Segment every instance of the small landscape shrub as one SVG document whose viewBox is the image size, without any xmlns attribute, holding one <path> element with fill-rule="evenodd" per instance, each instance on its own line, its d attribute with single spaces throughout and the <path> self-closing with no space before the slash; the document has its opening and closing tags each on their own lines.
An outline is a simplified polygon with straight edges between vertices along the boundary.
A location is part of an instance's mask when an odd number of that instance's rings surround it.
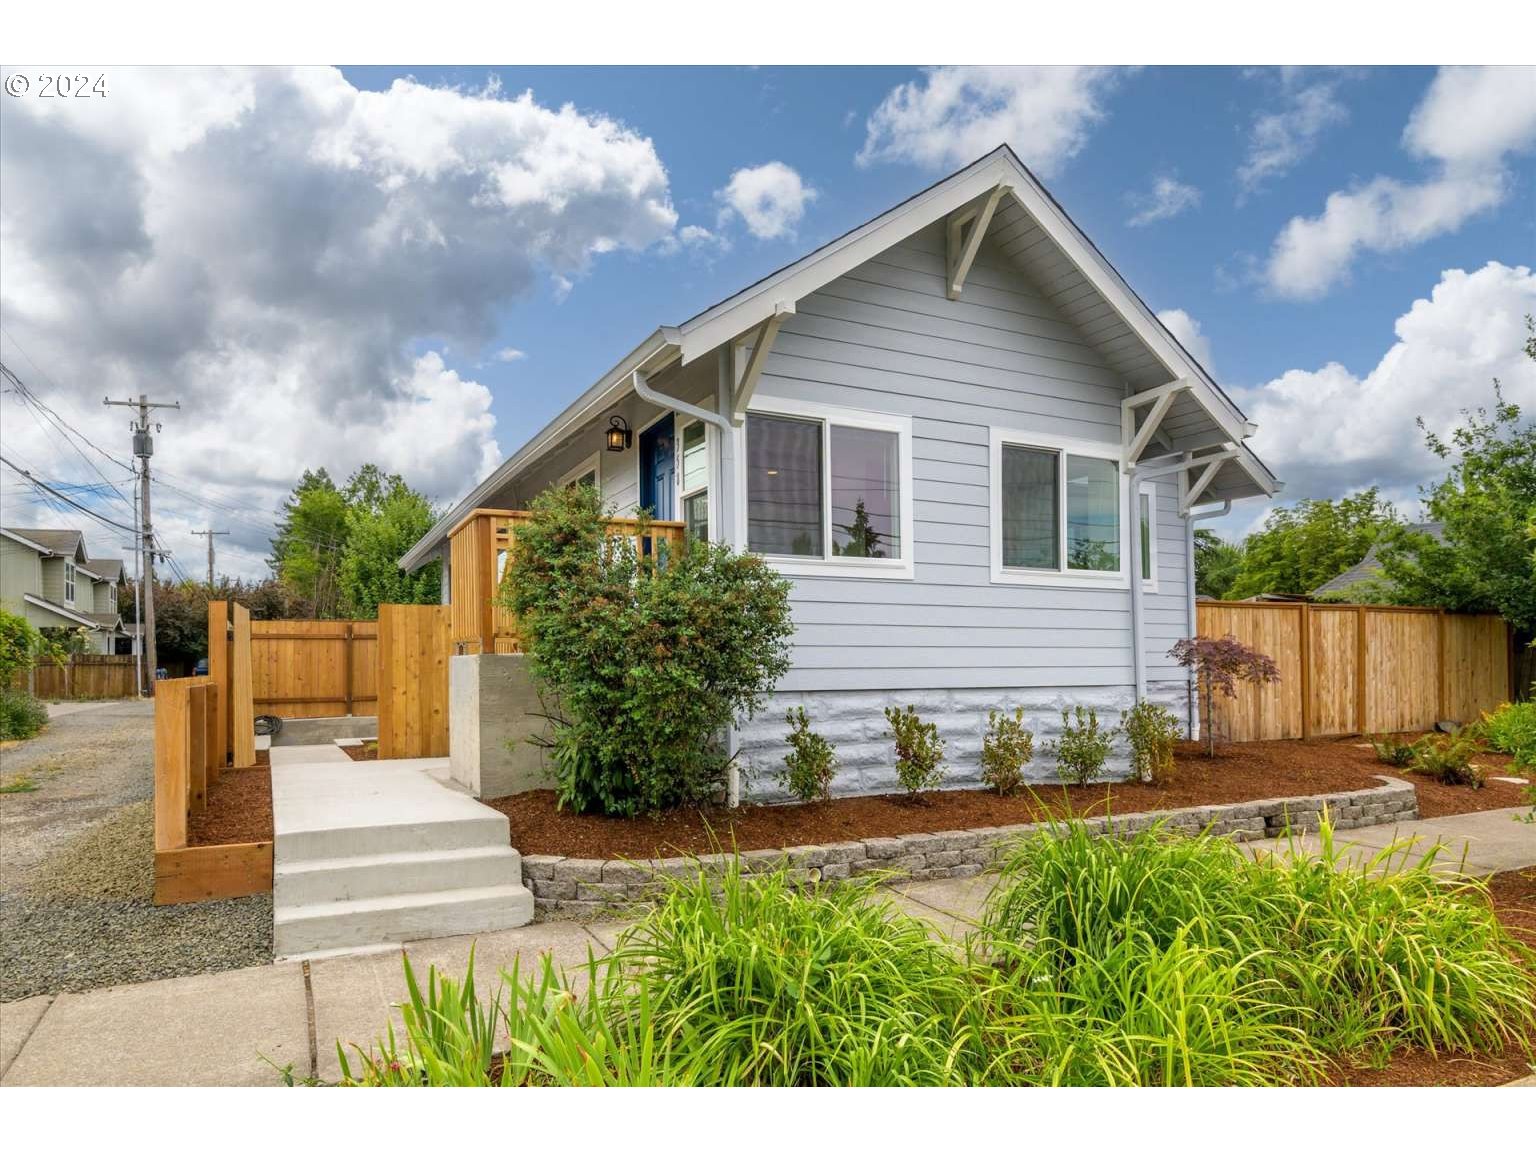
<svg viewBox="0 0 1536 1152">
<path fill-rule="evenodd" d="M 48 719 L 46 705 L 26 693 L 0 687 L 0 740 L 22 740 L 34 737 L 46 724 Z"/>
<path fill-rule="evenodd" d="M 790 729 L 787 739 L 791 750 L 784 758 L 786 767 L 780 778 L 785 788 L 798 799 L 808 802 L 829 799 L 830 786 L 838 768 L 834 747 L 826 738 L 810 729 L 808 718 L 803 706 L 786 712 L 786 720 Z"/>
<path fill-rule="evenodd" d="M 935 788 L 943 779 L 944 740 L 938 735 L 935 723 L 922 721 L 912 705 L 908 705 L 904 710 L 891 706 L 886 707 L 885 712 L 895 743 L 897 780 L 911 796 Z"/>
<path fill-rule="evenodd" d="M 1485 713 L 1475 728 L 1491 749 L 1514 756 L 1515 765 L 1522 768 L 1536 768 L 1536 700 L 1516 703 L 1504 703 L 1492 713 Z"/>
<path fill-rule="evenodd" d="M 1204 722 L 1209 756 L 1214 756 L 1215 736 L 1215 697 L 1218 692 L 1226 698 L 1236 698 L 1236 684 L 1241 681 L 1261 685 L 1280 681 L 1278 667 L 1272 658 L 1241 643 L 1235 636 L 1229 634 L 1222 638 L 1200 637 L 1181 639 L 1168 652 L 1178 664 L 1195 672 L 1204 709 Z"/>
<path fill-rule="evenodd" d="M 1379 739 L 1371 742 L 1379 761 L 1397 768 L 1408 768 L 1412 763 L 1415 755 L 1414 742 L 1392 735 L 1385 735 Z"/>
<path fill-rule="evenodd" d="M 1181 735 L 1180 723 L 1168 708 L 1143 699 L 1121 714 L 1121 726 L 1131 747 L 1131 766 L 1136 779 L 1153 784 L 1163 784 L 1171 781 L 1174 774 L 1174 747 Z"/>
<path fill-rule="evenodd" d="M 997 791 L 1000 796 L 1007 796 L 1016 792 L 1023 780 L 1023 769 L 1031 761 L 1033 753 L 1033 734 L 1024 725 L 1024 710 L 1020 706 L 1011 717 L 1005 712 L 990 711 L 981 754 L 982 781 Z"/>
<path fill-rule="evenodd" d="M 1483 787 L 1485 770 L 1469 763 L 1477 748 L 1472 739 L 1463 732 L 1452 735 L 1427 735 L 1413 745 L 1413 759 L 1408 771 L 1430 777 L 1448 785 L 1465 785 L 1475 789 Z"/>
<path fill-rule="evenodd" d="M 1061 735 L 1048 746 L 1057 759 L 1059 774 L 1065 779 L 1080 786 L 1090 784 L 1100 776 L 1112 746 L 1113 729 L 1101 729 L 1095 709 L 1078 705 L 1071 711 L 1063 710 Z"/>
</svg>

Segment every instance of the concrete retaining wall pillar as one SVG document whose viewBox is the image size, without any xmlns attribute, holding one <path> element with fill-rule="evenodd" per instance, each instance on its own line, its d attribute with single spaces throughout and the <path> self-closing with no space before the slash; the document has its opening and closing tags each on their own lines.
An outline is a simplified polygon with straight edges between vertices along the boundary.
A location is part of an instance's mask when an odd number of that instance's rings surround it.
<svg viewBox="0 0 1536 1152">
<path fill-rule="evenodd" d="M 539 697 L 527 668 L 525 655 L 485 655 L 451 656 L 449 672 L 450 704 L 450 771 L 452 779 L 478 798 L 493 798 L 550 786 L 543 749 L 529 743 L 529 737 L 543 734 L 547 727 Z"/>
</svg>

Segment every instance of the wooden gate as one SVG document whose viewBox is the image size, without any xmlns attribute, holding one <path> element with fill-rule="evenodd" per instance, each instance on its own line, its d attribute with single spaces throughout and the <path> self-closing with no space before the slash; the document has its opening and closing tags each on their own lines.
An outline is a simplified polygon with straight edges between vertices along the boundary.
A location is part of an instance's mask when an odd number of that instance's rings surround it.
<svg viewBox="0 0 1536 1152">
<path fill-rule="evenodd" d="M 284 620 L 252 620 L 251 629 L 253 692 L 256 714 L 293 718 L 377 714 L 377 622 L 359 620 Z"/>
<path fill-rule="evenodd" d="M 386 605 L 379 606 L 378 631 L 378 681 L 379 755 L 381 759 L 447 756 L 448 752 L 448 662 L 450 654 L 450 612 L 448 606 Z"/>
</svg>

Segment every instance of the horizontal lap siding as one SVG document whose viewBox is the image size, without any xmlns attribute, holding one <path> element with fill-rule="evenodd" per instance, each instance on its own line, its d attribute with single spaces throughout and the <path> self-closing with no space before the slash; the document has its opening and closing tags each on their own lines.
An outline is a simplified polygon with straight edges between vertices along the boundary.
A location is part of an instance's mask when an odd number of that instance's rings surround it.
<svg viewBox="0 0 1536 1152">
<path fill-rule="evenodd" d="M 1089 686 L 1127 685 L 1132 679 L 1129 596 L 1124 590 L 993 585 L 990 576 L 988 444 L 990 426 L 1014 427 L 1115 445 L 1124 385 L 1076 330 L 989 246 L 985 246 L 958 302 L 945 299 L 943 239 L 931 228 L 797 303 L 767 361 L 757 394 L 913 417 L 914 579 L 910 581 L 807 577 L 794 580 L 795 660 L 782 691 Z M 1163 484 L 1157 503 L 1160 594 L 1146 596 L 1149 675 L 1169 663 L 1162 654 L 1185 631 L 1184 548 L 1176 485 Z"/>
</svg>

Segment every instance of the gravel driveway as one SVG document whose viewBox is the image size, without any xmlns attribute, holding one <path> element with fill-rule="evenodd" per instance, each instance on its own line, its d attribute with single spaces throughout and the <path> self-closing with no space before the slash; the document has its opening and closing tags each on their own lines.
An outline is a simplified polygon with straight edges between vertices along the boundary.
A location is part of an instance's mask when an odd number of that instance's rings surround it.
<svg viewBox="0 0 1536 1152">
<path fill-rule="evenodd" d="M 134 700 L 60 710 L 38 738 L 0 751 L 0 777 L 9 782 L 23 777 L 36 785 L 36 791 L 0 794 L 0 1000 L 266 963 L 271 960 L 271 896 L 154 908 L 152 792 L 153 714 L 150 702 Z"/>
</svg>

